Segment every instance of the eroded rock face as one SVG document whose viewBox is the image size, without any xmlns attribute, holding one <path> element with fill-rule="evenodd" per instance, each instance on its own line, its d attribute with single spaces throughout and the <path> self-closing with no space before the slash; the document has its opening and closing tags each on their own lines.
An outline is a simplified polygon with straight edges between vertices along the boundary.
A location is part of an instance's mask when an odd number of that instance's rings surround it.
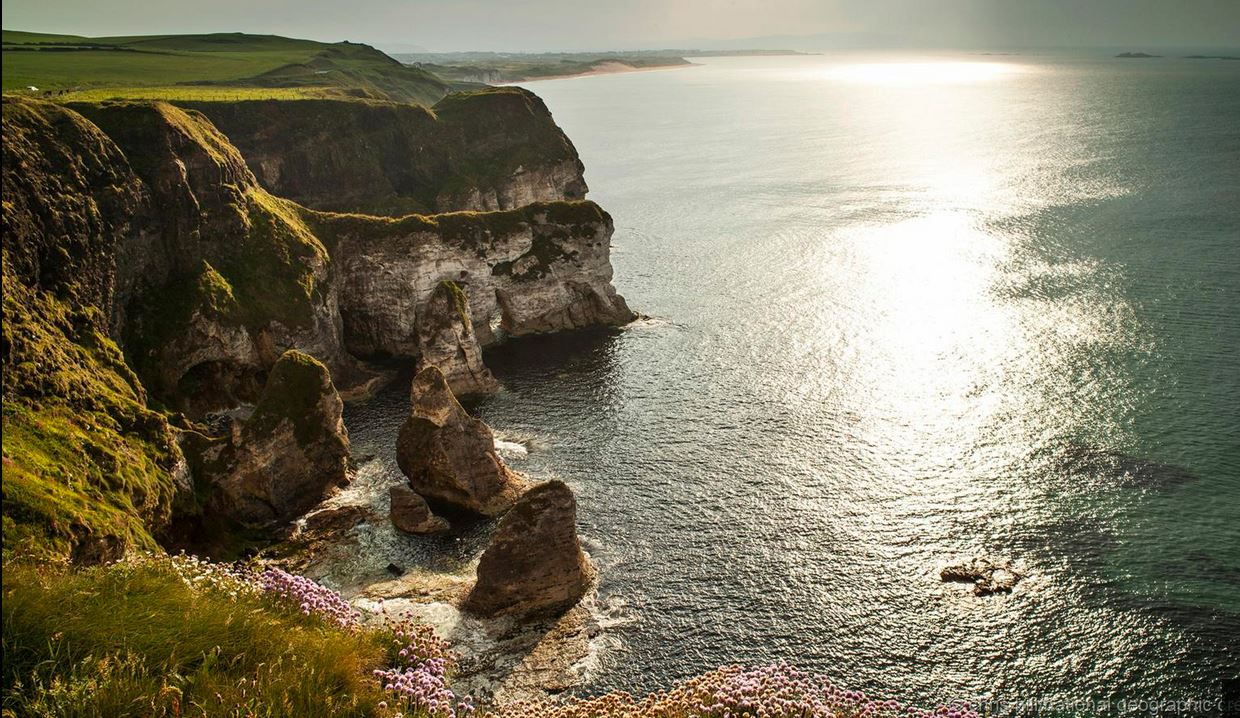
<svg viewBox="0 0 1240 718">
<path fill-rule="evenodd" d="M 419 310 L 442 280 L 450 279 L 466 290 L 476 342 L 484 348 L 498 339 L 491 326 L 496 323 L 508 337 L 600 326 L 621 326 L 636 318 L 611 284 L 610 241 L 613 230 L 612 218 L 593 202 L 534 204 L 518 210 L 480 215 L 452 214 L 429 218 L 411 216 L 395 221 L 358 217 L 335 217 L 323 224 L 324 233 L 331 235 L 340 283 L 340 304 L 346 347 L 356 355 L 416 356 L 419 351 L 416 329 Z"/>
<path fill-rule="evenodd" d="M 395 527 L 403 532 L 418 534 L 428 534 L 442 532 L 449 528 L 448 522 L 442 518 L 434 515 L 425 500 L 408 486 L 403 484 L 391 487 L 389 492 L 391 505 L 390 517 Z"/>
<path fill-rule="evenodd" d="M 326 99 L 321 100 L 181 103 L 204 113 L 234 142 L 265 189 L 314 209 L 395 216 L 468 210 L 481 211 L 513 209 L 535 202 L 584 199 L 587 189 L 580 160 L 574 146 L 556 124 L 545 104 L 533 93 L 519 87 L 496 87 L 452 94 L 438 101 L 433 110 L 410 104 L 364 103 Z"/>
<path fill-rule="evenodd" d="M 213 487 L 209 507 L 249 527 L 268 527 L 283 524 L 305 513 L 338 487 L 346 484 L 349 443 L 342 417 L 343 404 L 332 383 L 327 368 L 308 355 L 290 349 L 276 362 L 256 409 L 248 420 L 235 424 L 230 437 L 201 453 L 199 478 Z"/>
<path fill-rule="evenodd" d="M 436 365 L 444 375 L 452 392 L 457 396 L 489 394 L 499 390 L 499 383 L 482 361 L 482 351 L 474 331 L 469 299 L 463 290 L 450 279 L 439 282 L 418 314 L 417 334 L 420 351 L 418 369 Z"/>
<path fill-rule="evenodd" d="M 117 253 L 116 297 L 110 310 L 117 319 L 115 332 L 145 384 L 165 401 L 195 415 L 257 400 L 258 382 L 286 349 L 296 348 L 316 355 L 338 372 L 353 364 L 342 348 L 340 315 L 330 277 L 330 257 L 304 220 L 302 208 L 263 191 L 236 148 L 205 116 L 164 103 L 127 102 L 72 105 L 116 142 L 152 197 L 151 228 L 122 244 Z"/>
<path fill-rule="evenodd" d="M 463 604 L 465 611 L 488 617 L 506 615 L 528 618 L 556 615 L 575 605 L 585 594 L 594 576 L 594 569 L 581 548 L 576 527 L 576 502 L 572 491 L 562 481 L 550 481 L 531 488 L 504 517 L 480 561 L 477 571 L 477 582 Z"/>
<path fill-rule="evenodd" d="M 399 433 L 397 443 L 397 462 L 415 492 L 428 499 L 486 516 L 497 516 L 511 507 L 525 486 L 521 477 L 507 467 L 495 451 L 493 434 L 482 421 L 469 415 L 454 396 L 442 372 L 436 366 L 428 366 L 417 374 L 411 385 L 411 413 Z"/>
<path fill-rule="evenodd" d="M 1013 566 L 1011 562 L 1005 559 L 997 560 L 986 557 L 977 557 L 941 568 L 940 576 L 943 581 L 974 583 L 974 593 L 979 596 L 1002 592 L 1010 592 L 1019 581 L 1025 577 L 1025 573 Z"/>
</svg>

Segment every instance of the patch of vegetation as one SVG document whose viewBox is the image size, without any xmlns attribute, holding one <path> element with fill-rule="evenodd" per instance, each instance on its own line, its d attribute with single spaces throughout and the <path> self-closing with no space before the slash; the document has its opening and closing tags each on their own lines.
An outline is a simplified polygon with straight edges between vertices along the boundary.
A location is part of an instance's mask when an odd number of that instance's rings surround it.
<svg viewBox="0 0 1240 718">
<path fill-rule="evenodd" d="M 47 98 L 97 99 L 93 96 L 73 97 L 74 93 L 108 90 L 107 97 L 152 97 L 145 88 L 192 86 L 202 88 L 195 100 L 211 93 L 240 93 L 249 88 L 316 93 L 326 91 L 347 96 L 372 97 L 431 105 L 449 90 L 445 83 L 421 69 L 406 66 L 369 46 L 346 42 L 331 44 L 288 38 L 237 33 L 93 38 L 5 31 L 3 48 L 3 90 L 8 91 L 33 91 Z"/>
<path fill-rule="evenodd" d="M 459 318 L 464 327 L 467 332 L 472 332 L 472 321 L 469 310 L 467 296 L 460 286 L 451 280 L 441 280 L 440 285 L 449 295 L 452 299 Z"/>
<path fill-rule="evenodd" d="M 385 696 L 371 672 L 390 665 L 392 637 L 376 631 L 350 630 L 273 593 L 250 590 L 246 584 L 221 573 L 184 572 L 167 559 L 128 562 L 76 570 L 11 561 L 3 569 L 3 674 L 5 714 L 38 716 L 385 716 L 379 705 Z"/>
<path fill-rule="evenodd" d="M 246 193 L 249 227 L 239 247 L 222 262 L 221 271 L 233 287 L 247 324 L 258 327 L 274 320 L 292 328 L 308 326 L 313 320 L 314 307 L 325 288 L 317 283 L 316 268 L 325 266 L 329 260 L 327 250 L 303 220 L 301 208 L 291 202 L 275 197 L 256 187 Z"/>
<path fill-rule="evenodd" d="M 304 445 L 323 438 L 322 414 L 319 405 L 324 394 L 331 386 L 330 373 L 326 367 L 308 354 L 293 349 L 284 353 L 272 368 L 265 389 L 247 425 L 261 434 L 267 434 L 286 418 L 292 423 L 296 439 Z"/>
<path fill-rule="evenodd" d="M 264 100 L 276 100 L 280 101 L 340 97 L 341 93 L 331 88 L 296 87 L 292 88 L 274 87 L 238 87 L 216 86 L 176 85 L 172 86 L 124 86 L 95 89 L 68 90 L 55 92 L 54 99 L 58 102 L 78 102 L 93 103 L 128 100 L 165 101 L 176 103 L 203 102 L 234 102 Z"/>
<path fill-rule="evenodd" d="M 179 491 L 171 473 L 180 456 L 164 417 L 146 408 L 143 389 L 112 340 L 102 333 L 97 309 L 72 310 L 48 293 L 35 291 L 12 279 L 6 263 L 4 288 L 3 511 L 4 551 L 72 558 L 82 563 L 115 557 L 128 548 L 154 548 L 155 534 L 168 524 Z"/>
<path fill-rule="evenodd" d="M 554 263 L 566 259 L 571 259 L 576 256 L 576 252 L 566 251 L 556 238 L 547 234 L 536 234 L 531 243 L 530 249 L 515 260 L 497 263 L 492 269 L 492 274 L 496 276 L 510 276 L 517 282 L 533 281 L 545 277 Z M 515 269 L 518 265 L 526 265 L 519 273 Z M 526 262 L 532 258 L 533 262 Z"/>
</svg>

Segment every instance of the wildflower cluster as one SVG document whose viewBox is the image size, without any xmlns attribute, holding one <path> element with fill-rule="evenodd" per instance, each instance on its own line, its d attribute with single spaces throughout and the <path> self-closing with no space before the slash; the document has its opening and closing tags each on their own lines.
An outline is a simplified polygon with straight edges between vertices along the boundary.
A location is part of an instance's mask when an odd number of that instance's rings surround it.
<svg viewBox="0 0 1240 718">
<path fill-rule="evenodd" d="M 521 702 L 507 706 L 499 712 L 499 718 L 838 718 L 842 717 L 891 718 L 978 718 L 978 714 L 967 706 L 955 707 L 941 706 L 931 711 L 903 706 L 897 702 L 875 700 L 860 692 L 840 689 L 824 677 L 811 674 L 782 663 L 758 668 L 725 667 L 683 683 L 668 691 L 650 695 L 639 701 L 625 693 L 613 693 L 597 698 L 554 704 Z"/>
<path fill-rule="evenodd" d="M 114 563 L 115 568 L 129 571 L 154 569 L 175 575 L 187 586 L 193 589 L 214 591 L 235 598 L 242 595 L 252 595 L 259 592 L 251 571 L 234 565 L 216 563 L 183 553 L 174 555 L 147 552 L 130 554 Z"/>
<path fill-rule="evenodd" d="M 235 598 L 240 595 L 258 593 L 259 587 L 254 583 L 251 571 L 234 565 L 216 563 L 183 553 L 162 558 L 177 573 L 186 584 L 194 588 L 216 590 Z"/>
<path fill-rule="evenodd" d="M 338 593 L 302 576 L 292 574 L 277 568 L 267 568 L 257 575 L 257 584 L 263 592 L 276 595 L 297 604 L 304 615 L 315 615 L 334 623 L 344 629 L 352 629 L 360 626 L 360 614 Z"/>
<path fill-rule="evenodd" d="M 376 677 L 398 706 L 417 715 L 424 715 L 434 718 L 466 718 L 473 715 L 475 710 L 470 695 L 459 700 L 448 684 L 448 678 L 455 665 L 448 644 L 437 636 L 431 627 L 417 623 L 406 617 L 393 626 L 393 648 L 395 655 L 392 667 L 373 671 Z"/>
</svg>

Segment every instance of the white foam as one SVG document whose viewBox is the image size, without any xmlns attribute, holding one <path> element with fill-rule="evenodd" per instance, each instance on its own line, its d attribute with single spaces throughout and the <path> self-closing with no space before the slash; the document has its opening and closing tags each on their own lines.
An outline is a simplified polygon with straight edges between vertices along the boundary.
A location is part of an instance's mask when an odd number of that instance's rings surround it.
<svg viewBox="0 0 1240 718">
<path fill-rule="evenodd" d="M 494 440 L 494 444 L 497 451 L 507 456 L 520 457 L 524 457 L 528 455 L 529 451 L 527 447 L 519 442 L 503 440 L 498 438 Z"/>
</svg>

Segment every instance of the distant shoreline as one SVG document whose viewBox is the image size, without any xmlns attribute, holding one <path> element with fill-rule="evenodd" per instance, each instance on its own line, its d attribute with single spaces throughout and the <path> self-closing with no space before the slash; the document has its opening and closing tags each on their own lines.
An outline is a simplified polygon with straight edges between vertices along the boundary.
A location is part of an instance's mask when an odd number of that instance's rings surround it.
<svg viewBox="0 0 1240 718">
<path fill-rule="evenodd" d="M 513 85 L 551 80 L 571 79 L 594 76 L 681 69 L 696 67 L 700 67 L 704 64 L 686 60 L 684 63 L 638 67 L 619 62 L 609 62 L 601 63 L 592 69 L 580 72 L 546 76 L 539 76 L 494 83 L 501 86 Z"/>
</svg>

